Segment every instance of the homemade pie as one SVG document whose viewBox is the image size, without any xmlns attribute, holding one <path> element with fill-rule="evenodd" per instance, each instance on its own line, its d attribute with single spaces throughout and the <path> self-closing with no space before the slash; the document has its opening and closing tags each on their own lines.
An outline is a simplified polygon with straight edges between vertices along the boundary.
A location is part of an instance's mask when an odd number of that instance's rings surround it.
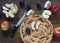
<svg viewBox="0 0 60 43">
<path fill-rule="evenodd" d="M 52 39 L 53 33 L 53 27 L 51 23 L 48 19 L 43 18 L 40 14 L 34 14 L 36 15 L 31 15 L 25 18 L 21 25 L 19 29 L 19 36 L 23 39 L 21 40 L 25 43 L 50 43 Z"/>
</svg>

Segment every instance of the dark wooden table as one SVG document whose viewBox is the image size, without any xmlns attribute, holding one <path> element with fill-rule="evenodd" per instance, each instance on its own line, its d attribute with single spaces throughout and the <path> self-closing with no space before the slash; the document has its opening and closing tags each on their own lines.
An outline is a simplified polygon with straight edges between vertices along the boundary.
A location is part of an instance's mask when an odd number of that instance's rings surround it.
<svg viewBox="0 0 60 43">
<path fill-rule="evenodd" d="M 32 10 L 33 9 L 37 11 L 36 4 L 37 1 L 41 1 L 40 2 L 43 9 L 44 3 L 48 0 L 26 0 L 25 3 L 26 1 L 25 6 L 24 8 L 20 8 L 19 1 L 20 0 L 0 0 L 0 12 L 2 10 L 2 6 L 6 3 L 15 3 L 18 7 L 19 10 L 17 15 L 16 16 L 11 22 L 14 24 L 17 22 L 17 19 L 18 21 L 21 16 L 21 13 L 24 14 L 22 13 L 26 11 L 26 4 L 29 2 L 31 2 L 32 6 Z M 2 33 L 1 29 L 0 32 L 0 43 L 23 43 L 21 39 L 19 37 L 18 39 L 17 31 L 14 37 L 12 38 L 7 34 Z M 54 28 L 60 26 L 60 14 L 58 15 L 51 15 L 50 20 L 52 23 L 54 27 Z M 54 37 L 53 38 L 53 39 L 51 43 L 60 43 L 60 39 L 58 39 Z M 60 5 L 60 0 L 51 0 L 53 5 L 55 3 L 56 3 Z M 0 18 L 1 19 L 1 15 Z M 4 17 L 4 16 L 3 15 L 3 17 Z M 2 20 L 0 20 L 0 21 L 1 21 Z"/>
</svg>

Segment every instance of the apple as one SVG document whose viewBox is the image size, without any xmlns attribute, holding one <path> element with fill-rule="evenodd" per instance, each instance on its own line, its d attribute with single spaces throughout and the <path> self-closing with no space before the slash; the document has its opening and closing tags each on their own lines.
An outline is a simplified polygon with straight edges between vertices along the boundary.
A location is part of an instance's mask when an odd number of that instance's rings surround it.
<svg viewBox="0 0 60 43">
<path fill-rule="evenodd" d="M 51 6 L 50 9 L 53 14 L 58 14 L 60 11 L 60 6 L 57 4 L 55 4 Z"/>
<path fill-rule="evenodd" d="M 60 38 L 60 27 L 58 27 L 54 29 L 54 35 L 55 37 Z"/>
<path fill-rule="evenodd" d="M 0 25 L 1 30 L 5 31 L 9 30 L 10 26 L 10 22 L 7 20 L 3 20 Z"/>
</svg>

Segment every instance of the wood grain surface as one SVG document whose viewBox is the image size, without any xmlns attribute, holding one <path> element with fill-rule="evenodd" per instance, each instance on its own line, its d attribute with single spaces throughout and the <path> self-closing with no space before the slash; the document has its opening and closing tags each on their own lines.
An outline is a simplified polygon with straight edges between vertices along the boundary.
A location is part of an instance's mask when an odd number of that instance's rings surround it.
<svg viewBox="0 0 60 43">
<path fill-rule="evenodd" d="M 39 1 L 40 1 L 42 8 L 43 8 L 44 4 L 47 0 L 25 0 L 25 7 L 23 8 L 20 7 L 19 0 L 0 0 L 0 11 L 2 11 L 2 6 L 6 3 L 15 3 L 18 7 L 19 10 L 15 18 L 11 20 L 11 23 L 14 24 L 18 21 L 21 16 L 26 10 L 26 4 L 30 2 L 32 5 L 32 9 L 36 10 L 37 11 L 38 11 L 36 7 L 36 2 Z M 8 35 L 10 33 L 3 33 L 0 29 L 0 43 L 23 43 L 21 39 L 21 38 L 18 37 L 17 32 L 16 33 L 13 38 Z M 51 15 L 50 20 L 52 23 L 54 27 L 54 28 L 60 26 L 60 14 L 56 15 Z M 60 43 L 60 39 L 58 39 L 54 37 L 53 38 L 53 39 L 51 43 Z M 53 5 L 55 3 L 56 3 L 60 5 L 60 0 L 51 0 Z M 0 15 L 0 19 L 2 19 L 5 17 L 3 16 L 1 17 Z M 0 21 L 1 21 L 2 20 L 0 20 Z M 43 9 L 42 9 L 42 10 L 43 10 Z"/>
</svg>

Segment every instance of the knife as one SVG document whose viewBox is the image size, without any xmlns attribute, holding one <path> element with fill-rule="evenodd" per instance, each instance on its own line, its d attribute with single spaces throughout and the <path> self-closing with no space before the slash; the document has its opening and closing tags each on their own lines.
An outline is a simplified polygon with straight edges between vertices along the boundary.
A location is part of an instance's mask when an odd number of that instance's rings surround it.
<svg viewBox="0 0 60 43">
<path fill-rule="evenodd" d="M 16 25 L 11 26 L 10 35 L 12 37 L 13 37 L 18 28 L 21 24 L 26 16 L 26 11 L 21 18 L 19 20 Z"/>
<path fill-rule="evenodd" d="M 21 18 L 19 20 L 16 25 L 11 26 L 10 36 L 13 37 L 18 28 L 21 24 L 26 16 L 29 16 L 30 14 L 34 14 L 34 10 L 30 9 L 32 10 L 29 10 L 26 14 L 26 11 Z"/>
<path fill-rule="evenodd" d="M 17 21 L 16 27 L 19 27 L 23 21 L 26 16 L 26 11 L 18 22 Z"/>
</svg>

